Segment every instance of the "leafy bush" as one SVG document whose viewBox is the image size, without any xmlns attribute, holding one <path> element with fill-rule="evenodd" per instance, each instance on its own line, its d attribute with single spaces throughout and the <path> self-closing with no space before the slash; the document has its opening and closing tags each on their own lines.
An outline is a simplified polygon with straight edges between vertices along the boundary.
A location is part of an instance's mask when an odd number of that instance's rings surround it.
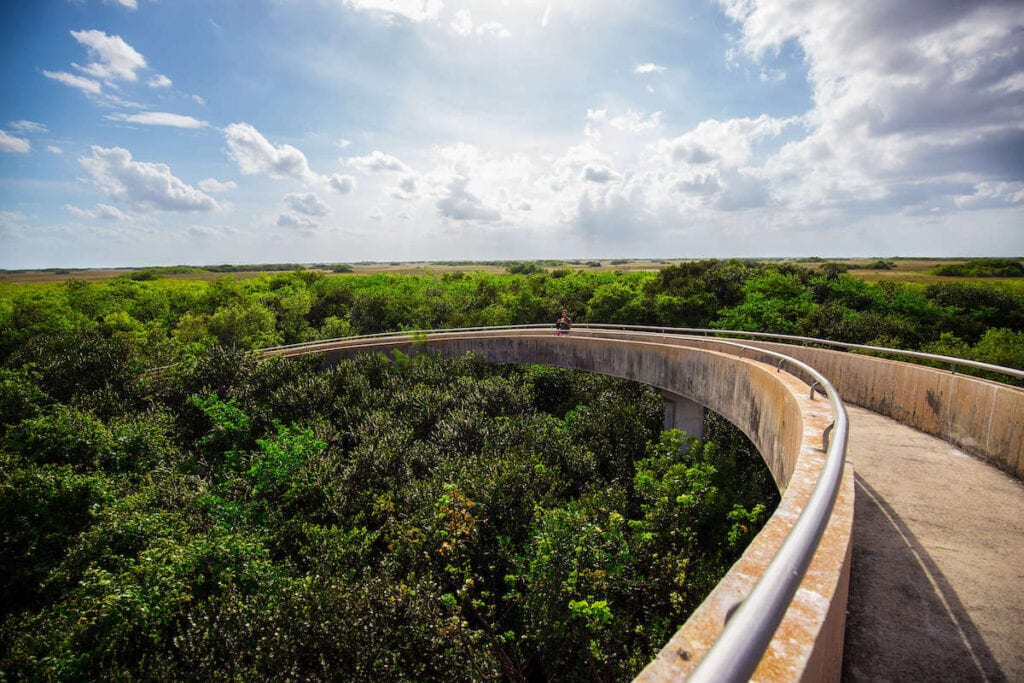
<svg viewBox="0 0 1024 683">
<path fill-rule="evenodd" d="M 1024 265 L 1019 260 L 1004 258 L 986 258 L 969 260 L 965 263 L 944 264 L 937 267 L 934 272 L 936 275 L 943 276 L 968 277 L 1024 277 Z"/>
</svg>

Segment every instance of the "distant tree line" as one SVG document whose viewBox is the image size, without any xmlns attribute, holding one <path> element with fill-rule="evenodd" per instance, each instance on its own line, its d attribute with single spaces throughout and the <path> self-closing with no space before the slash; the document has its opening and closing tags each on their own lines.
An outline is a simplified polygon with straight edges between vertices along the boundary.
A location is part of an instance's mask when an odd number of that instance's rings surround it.
<svg viewBox="0 0 1024 683">
<path fill-rule="evenodd" d="M 668 266 L 655 273 L 618 273 L 566 268 L 515 274 L 462 273 L 415 275 L 329 275 L 313 270 L 295 270 L 240 280 L 228 275 L 209 281 L 161 278 L 138 280 L 129 275 L 94 283 L 71 279 L 64 283 L 0 286 L 0 358 L 33 337 L 71 329 L 91 330 L 132 343 L 152 366 L 169 363 L 216 344 L 243 349 L 358 334 L 417 329 L 552 322 L 564 307 L 576 321 L 719 328 L 794 334 L 857 343 L 949 353 L 1014 367 L 1024 367 L 1024 295 L 1009 282 L 871 282 L 853 277 L 827 262 L 816 269 L 787 264 L 707 260 Z"/>
</svg>

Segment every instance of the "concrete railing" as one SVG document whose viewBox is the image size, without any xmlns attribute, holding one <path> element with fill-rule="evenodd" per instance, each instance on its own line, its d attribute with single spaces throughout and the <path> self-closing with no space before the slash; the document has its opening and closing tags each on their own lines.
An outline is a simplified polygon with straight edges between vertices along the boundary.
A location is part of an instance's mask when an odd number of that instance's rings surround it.
<svg viewBox="0 0 1024 683">
<path fill-rule="evenodd" d="M 617 330 L 678 335 L 680 342 L 715 349 L 717 342 L 725 341 L 719 336 L 744 337 L 745 344 L 778 352 L 802 361 L 819 371 L 836 387 L 844 402 L 866 408 L 947 441 L 1024 481 L 1024 388 L 957 373 L 956 368 L 966 367 L 1012 378 L 1024 378 L 1024 371 L 964 359 L 897 349 L 890 349 L 811 338 L 765 333 L 685 328 L 586 324 L 581 328 L 609 332 Z M 902 357 L 941 364 L 949 370 L 873 356 L 821 347 L 830 347 Z"/>
<path fill-rule="evenodd" d="M 752 341 L 752 345 L 780 351 L 806 362 L 828 377 L 845 401 L 883 415 L 947 441 L 1020 479 L 1024 479 L 1024 389 L 978 378 L 924 366 L 868 356 L 825 349 Z"/>
<path fill-rule="evenodd" d="M 473 350 L 491 362 L 544 364 L 602 373 L 639 381 L 697 402 L 723 415 L 750 437 L 766 462 L 783 496 L 768 524 L 693 615 L 638 677 L 646 681 L 677 680 L 694 673 L 701 661 L 705 680 L 744 680 L 753 673 L 757 678 L 775 680 L 839 680 L 850 560 L 854 494 L 852 468 L 845 467 L 845 412 L 838 401 L 822 400 L 808 384 L 829 384 L 809 367 L 781 355 L 734 342 L 716 342 L 716 348 L 697 348 L 700 340 L 641 332 L 577 330 L 567 337 L 555 337 L 546 325 L 541 329 L 522 328 L 379 335 L 262 350 L 263 355 L 288 356 L 323 353 L 327 363 L 362 352 L 396 349 L 410 355 L 426 351 L 458 356 Z M 795 537 L 806 536 L 809 530 L 815 535 L 805 558 L 794 562 Z M 833 424 L 838 424 L 827 461 L 822 437 Z"/>
</svg>

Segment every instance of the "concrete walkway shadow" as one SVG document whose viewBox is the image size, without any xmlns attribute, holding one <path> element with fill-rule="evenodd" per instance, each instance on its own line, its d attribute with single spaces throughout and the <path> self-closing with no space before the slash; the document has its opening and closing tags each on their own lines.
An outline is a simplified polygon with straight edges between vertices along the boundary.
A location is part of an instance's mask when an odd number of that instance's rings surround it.
<svg viewBox="0 0 1024 683">
<path fill-rule="evenodd" d="M 844 681 L 1005 681 L 1006 677 L 954 590 L 929 554 L 895 512 L 863 478 L 856 474 L 854 547 L 843 673 Z"/>
</svg>

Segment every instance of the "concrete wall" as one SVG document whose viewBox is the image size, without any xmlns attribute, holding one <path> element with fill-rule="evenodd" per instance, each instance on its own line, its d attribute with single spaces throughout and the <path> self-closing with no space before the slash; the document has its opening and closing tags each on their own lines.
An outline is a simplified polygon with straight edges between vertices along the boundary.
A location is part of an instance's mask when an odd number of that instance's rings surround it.
<svg viewBox="0 0 1024 683">
<path fill-rule="evenodd" d="M 1024 389 L 933 368 L 852 353 L 765 342 L 744 342 L 784 353 L 807 363 L 827 377 L 838 390 L 844 401 L 884 415 L 945 440 L 1018 478 L 1024 479 Z"/>
<path fill-rule="evenodd" d="M 605 335 L 574 334 L 559 338 L 548 332 L 519 331 L 472 332 L 411 342 L 408 337 L 320 345 L 313 350 L 325 352 L 325 363 L 361 352 L 396 348 L 409 355 L 426 351 L 458 356 L 472 350 L 494 363 L 537 363 L 597 372 L 640 381 L 668 393 L 685 397 L 721 414 L 747 434 L 762 455 L 783 495 L 778 509 L 741 558 L 686 623 L 639 676 L 642 681 L 674 681 L 686 677 L 721 632 L 727 615 L 749 592 L 782 543 L 813 490 L 823 463 L 822 431 L 835 419 L 827 400 L 810 398 L 807 385 L 797 378 L 755 358 L 738 359 L 733 353 L 687 347 L 672 339 L 632 333 Z M 848 463 L 831 521 L 805 578 L 754 676 L 762 680 L 838 680 L 841 667 L 853 516 L 853 472 Z M 279 352 L 284 355 L 308 353 L 309 349 Z"/>
</svg>

